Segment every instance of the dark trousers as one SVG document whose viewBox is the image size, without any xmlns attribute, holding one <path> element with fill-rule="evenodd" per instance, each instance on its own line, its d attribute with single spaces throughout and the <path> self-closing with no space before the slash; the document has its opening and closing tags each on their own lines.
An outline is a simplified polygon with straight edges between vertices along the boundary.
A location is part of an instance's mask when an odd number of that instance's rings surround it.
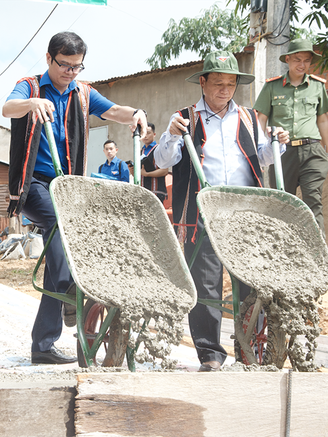
<svg viewBox="0 0 328 437">
<path fill-rule="evenodd" d="M 296 194 L 297 187 L 300 186 L 302 193 L 302 198 L 312 211 L 319 226 L 325 236 L 325 231 L 323 214 L 322 195 L 323 185 L 327 175 L 328 169 L 328 164 L 327 153 L 319 142 L 307 145 L 299 146 L 287 146 L 286 152 L 281 157 L 284 181 L 285 191 L 294 195 Z M 270 186 L 276 188 L 273 164 L 269 169 L 269 176 Z"/>
<path fill-rule="evenodd" d="M 45 351 L 49 350 L 55 341 L 59 340 L 62 330 L 62 317 L 61 313 L 62 301 L 55 299 L 43 294 L 32 332 L 32 352 Z M 43 238 L 43 242 L 45 245 L 56 222 L 56 218 L 49 192 L 49 184 L 45 182 L 33 178 L 28 196 L 22 212 L 31 221 L 41 230 Z M 70 284 L 73 280 L 69 270 L 61 243 L 59 231 L 57 230 L 51 242 L 46 255 L 46 260 L 43 287 L 45 290 L 62 293 L 65 293 Z"/>
<path fill-rule="evenodd" d="M 201 363 L 209 361 L 219 361 L 222 365 L 226 358 L 227 353 L 220 343 L 220 336 L 222 316 L 222 312 L 212 307 L 197 303 L 189 314 L 189 322 L 191 334 L 193 339 L 199 359 Z M 197 290 L 198 298 L 222 300 L 223 272 L 223 267 L 214 251 L 207 235 L 206 235 L 200 248 L 192 268 L 191 273 Z M 185 257 L 188 264 L 196 245 L 192 243 L 186 243 L 184 246 Z M 240 299 L 244 300 L 250 292 L 250 287 L 240 282 Z M 204 226 L 201 220 L 198 222 L 198 233 L 199 236 Z"/>
</svg>

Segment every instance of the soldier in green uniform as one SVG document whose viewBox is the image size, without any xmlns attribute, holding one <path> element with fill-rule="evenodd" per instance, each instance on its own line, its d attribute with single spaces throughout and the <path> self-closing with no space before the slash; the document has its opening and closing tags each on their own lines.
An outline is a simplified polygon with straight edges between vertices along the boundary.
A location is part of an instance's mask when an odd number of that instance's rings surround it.
<svg viewBox="0 0 328 437">
<path fill-rule="evenodd" d="M 290 70 L 284 75 L 268 79 L 260 93 L 254 107 L 258 112 L 260 123 L 264 131 L 268 121 L 269 126 L 279 126 L 289 132 L 290 140 L 287 144 L 287 150 L 282 156 L 282 162 L 285 190 L 294 195 L 298 186 L 301 188 L 303 201 L 310 207 L 320 228 L 325 236 L 322 206 L 322 189 L 328 170 L 328 156 L 326 152 L 326 146 L 328 146 L 328 100 L 325 85 L 326 80 L 316 76 L 307 74 L 310 65 L 316 62 L 321 55 L 314 53 L 311 41 L 296 39 L 289 43 L 288 53 L 279 56 L 280 61 L 288 64 Z M 270 182 L 271 187 L 275 187 L 274 178 L 274 171 L 272 165 L 269 170 Z"/>
</svg>

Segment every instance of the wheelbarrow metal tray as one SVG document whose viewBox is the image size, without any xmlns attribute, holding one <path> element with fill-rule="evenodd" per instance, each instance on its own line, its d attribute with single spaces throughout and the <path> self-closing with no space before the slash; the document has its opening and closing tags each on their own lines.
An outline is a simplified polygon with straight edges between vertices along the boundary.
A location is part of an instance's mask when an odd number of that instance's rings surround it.
<svg viewBox="0 0 328 437">
<path fill-rule="evenodd" d="M 255 288 L 258 284 L 253 278 L 251 270 L 260 271 L 264 268 L 271 270 L 272 286 L 276 286 L 275 281 L 279 272 L 272 263 L 273 258 L 281 263 L 285 262 L 287 244 L 280 244 L 272 238 L 267 240 L 268 258 L 266 262 L 264 253 L 266 235 L 273 234 L 280 229 L 275 219 L 280 220 L 282 230 L 285 224 L 291 240 L 298 238 L 299 244 L 304 246 L 304 251 L 313 264 L 320 269 L 327 270 L 325 266 L 328 260 L 328 253 L 326 244 L 312 212 L 305 203 L 295 196 L 280 190 L 262 188 L 227 186 L 217 186 L 202 188 L 197 197 L 197 203 L 204 221 L 207 234 L 218 257 L 225 266 L 229 272 L 245 283 Z M 261 256 L 250 260 L 257 247 L 245 246 L 250 230 L 246 222 L 241 221 L 239 231 L 235 233 L 237 243 L 233 252 L 228 235 L 232 230 L 232 220 L 239 214 L 241 218 L 244 212 L 259 214 L 264 217 L 264 221 L 267 225 L 267 230 L 262 228 L 263 233 L 258 238 L 258 242 L 261 246 Z M 242 247 L 247 249 L 238 253 L 238 238 Z M 249 263 L 249 270 L 241 269 L 241 265 L 245 266 Z M 256 274 L 256 278 L 261 280 L 261 275 Z M 300 251 L 300 245 L 295 248 Z M 309 266 L 304 266 L 303 268 L 312 268 Z M 262 283 L 262 286 L 271 285 Z M 253 214 L 255 221 L 257 216 Z M 327 280 L 323 278 L 323 284 Z M 275 237 L 279 239 L 279 234 Z M 254 237 L 252 242 L 256 241 Z"/>
<path fill-rule="evenodd" d="M 50 186 L 50 192 L 57 218 L 63 246 L 74 281 L 87 296 L 103 304 L 120 308 L 130 306 L 134 309 L 149 305 L 149 296 L 153 301 L 154 310 L 166 300 L 173 301 L 184 302 L 186 313 L 196 304 L 196 290 L 180 247 L 164 208 L 160 201 L 154 194 L 140 186 L 121 182 L 76 176 L 55 177 Z"/>
</svg>

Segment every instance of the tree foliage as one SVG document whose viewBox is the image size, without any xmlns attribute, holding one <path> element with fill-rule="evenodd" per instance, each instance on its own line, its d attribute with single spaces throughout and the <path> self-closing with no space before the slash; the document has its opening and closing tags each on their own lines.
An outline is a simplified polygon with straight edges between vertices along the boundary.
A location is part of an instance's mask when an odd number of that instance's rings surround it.
<svg viewBox="0 0 328 437">
<path fill-rule="evenodd" d="M 221 11 L 215 3 L 207 10 L 202 11 L 202 15 L 197 18 L 182 18 L 179 23 L 172 19 L 170 20 L 168 28 L 163 34 L 161 38 L 163 42 L 157 45 L 152 56 L 146 60 L 152 69 L 167 67 L 170 60 L 179 56 L 183 50 L 190 50 L 197 53 L 203 60 L 208 52 L 215 50 L 226 50 L 234 52 L 240 51 L 247 43 L 247 19 L 243 19 L 233 12 L 229 10 Z"/>
<path fill-rule="evenodd" d="M 301 18 L 300 19 L 301 5 L 297 0 L 290 0 L 290 16 L 291 28 L 290 33 L 291 39 L 302 36 L 309 37 L 314 44 L 318 45 L 323 57 L 319 62 L 319 67 L 321 67 L 321 71 L 328 69 L 328 0 L 304 0 L 311 8 L 311 12 L 304 17 L 301 23 L 300 22 Z M 235 13 L 242 13 L 250 9 L 250 0 L 236 0 L 237 4 L 236 3 Z M 307 30 L 299 27 L 298 25 L 293 25 L 293 23 L 300 23 L 301 25 L 305 24 L 309 27 L 315 23 L 322 32 L 317 33 L 315 39 L 313 36 L 313 32 Z"/>
</svg>

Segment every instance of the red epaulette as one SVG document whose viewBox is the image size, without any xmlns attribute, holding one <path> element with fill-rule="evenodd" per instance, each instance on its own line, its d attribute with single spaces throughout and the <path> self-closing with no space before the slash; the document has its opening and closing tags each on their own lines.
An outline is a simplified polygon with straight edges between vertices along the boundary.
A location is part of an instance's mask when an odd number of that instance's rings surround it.
<svg viewBox="0 0 328 437">
<path fill-rule="evenodd" d="M 327 82 L 326 79 L 323 78 L 315 75 L 314 74 L 310 74 L 310 77 L 315 80 L 317 80 L 323 83 L 326 83 Z"/>
<path fill-rule="evenodd" d="M 266 79 L 266 82 L 269 82 L 280 79 L 282 76 L 281 74 L 280 76 L 278 76 Z"/>
</svg>

